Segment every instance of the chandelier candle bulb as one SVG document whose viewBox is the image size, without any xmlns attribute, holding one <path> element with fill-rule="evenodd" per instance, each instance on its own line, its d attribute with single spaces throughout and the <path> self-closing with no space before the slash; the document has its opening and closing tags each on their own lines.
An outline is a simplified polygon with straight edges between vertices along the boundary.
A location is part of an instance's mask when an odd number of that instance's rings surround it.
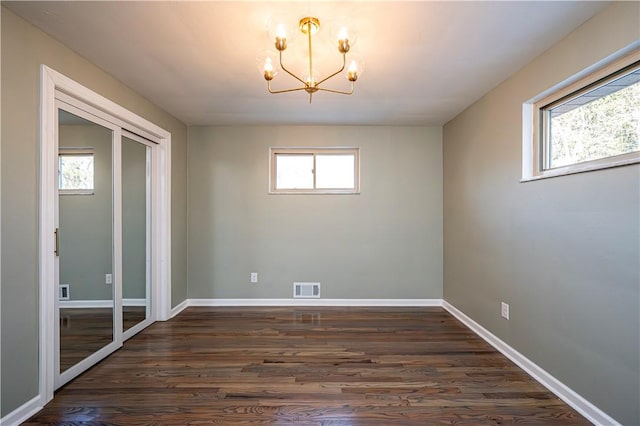
<svg viewBox="0 0 640 426">
<path fill-rule="evenodd" d="M 286 29 L 284 24 L 278 24 L 276 30 L 276 38 L 285 39 L 286 39 Z"/>
<path fill-rule="evenodd" d="M 266 69 L 265 67 L 264 73 L 264 77 L 267 81 L 271 81 L 274 77 L 274 74 L 272 69 Z"/>
<path fill-rule="evenodd" d="M 357 63 L 354 61 L 352 61 L 349 67 L 348 72 L 348 80 L 354 82 L 356 81 L 358 77 L 357 74 Z"/>
<path fill-rule="evenodd" d="M 287 46 L 287 42 L 286 37 L 276 37 L 275 46 L 279 51 L 281 51 L 285 50 Z"/>
<path fill-rule="evenodd" d="M 347 53 L 350 49 L 349 37 L 347 29 L 344 27 L 342 27 L 338 35 L 338 39 L 339 51 L 344 54 Z"/>
<path fill-rule="evenodd" d="M 343 40 L 348 41 L 349 48 L 353 48 L 357 42 L 358 36 L 354 29 L 346 25 L 340 25 L 331 29 L 332 37 L 339 42 Z"/>
<path fill-rule="evenodd" d="M 339 45 L 338 50 L 339 48 L 340 53 L 345 54 L 349 51 L 350 47 L 349 40 L 345 38 L 346 39 L 340 39 L 338 42 Z"/>
<path fill-rule="evenodd" d="M 365 68 L 365 63 L 361 56 L 356 54 L 350 55 L 350 60 L 349 65 L 344 74 L 347 80 L 353 83 L 362 76 Z"/>
<path fill-rule="evenodd" d="M 277 63 L 273 63 L 276 59 L 278 54 L 276 51 L 267 50 L 260 53 L 256 56 L 256 68 L 264 78 L 268 81 L 274 78 L 278 73 Z"/>
</svg>

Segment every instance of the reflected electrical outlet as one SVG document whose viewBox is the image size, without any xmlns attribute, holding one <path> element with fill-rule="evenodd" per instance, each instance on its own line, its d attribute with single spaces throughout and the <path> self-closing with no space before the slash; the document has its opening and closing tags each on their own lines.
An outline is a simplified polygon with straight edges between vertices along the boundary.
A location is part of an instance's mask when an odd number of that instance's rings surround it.
<svg viewBox="0 0 640 426">
<path fill-rule="evenodd" d="M 61 315 L 60 318 L 60 328 L 65 329 L 70 329 L 71 327 L 71 321 L 70 316 L 65 315 Z"/>
<path fill-rule="evenodd" d="M 509 320 L 509 304 L 505 303 L 506 302 L 501 302 L 501 315 L 504 319 Z"/>
</svg>

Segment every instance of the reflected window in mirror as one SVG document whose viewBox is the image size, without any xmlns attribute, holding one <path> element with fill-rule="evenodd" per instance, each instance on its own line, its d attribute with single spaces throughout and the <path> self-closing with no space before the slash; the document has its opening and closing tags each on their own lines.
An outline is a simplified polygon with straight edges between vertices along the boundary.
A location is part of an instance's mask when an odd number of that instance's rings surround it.
<svg viewBox="0 0 640 426">
<path fill-rule="evenodd" d="M 62 195 L 94 195 L 94 153 L 92 148 L 60 148 L 58 158 L 59 193 Z"/>
</svg>

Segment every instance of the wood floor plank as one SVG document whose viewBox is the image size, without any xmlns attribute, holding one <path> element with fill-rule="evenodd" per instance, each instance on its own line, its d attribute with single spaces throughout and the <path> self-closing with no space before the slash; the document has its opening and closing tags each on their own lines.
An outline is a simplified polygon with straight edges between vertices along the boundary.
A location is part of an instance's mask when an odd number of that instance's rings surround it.
<svg viewBox="0 0 640 426">
<path fill-rule="evenodd" d="M 53 401 L 24 424 L 29 425 L 95 424 L 104 425 L 319 425 L 465 425 L 478 424 L 585 425 L 590 423 L 531 378 L 524 372 L 440 308 L 189 308 L 173 320 L 153 325 L 125 343 L 124 347 L 57 392 Z"/>
</svg>

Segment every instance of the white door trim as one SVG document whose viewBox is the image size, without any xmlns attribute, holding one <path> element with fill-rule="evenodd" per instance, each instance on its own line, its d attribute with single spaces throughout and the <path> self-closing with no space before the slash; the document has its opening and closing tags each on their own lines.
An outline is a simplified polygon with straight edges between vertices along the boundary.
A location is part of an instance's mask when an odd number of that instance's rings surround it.
<svg viewBox="0 0 640 426">
<path fill-rule="evenodd" d="M 169 318 L 171 309 L 171 264 L 170 260 L 171 244 L 171 134 L 147 120 L 107 99 L 45 65 L 40 66 L 40 130 L 39 223 L 39 283 L 40 307 L 39 330 L 39 389 L 40 399 L 43 406 L 53 398 L 54 380 L 55 301 L 57 297 L 57 289 L 55 283 L 55 260 L 54 256 L 55 242 L 55 201 L 57 181 L 55 174 L 56 170 L 57 148 L 55 133 L 57 120 L 56 91 L 63 93 L 113 117 L 120 126 L 137 129 L 158 142 L 157 153 L 158 193 L 154 205 L 158 214 L 153 230 L 154 252 L 153 289 L 152 293 L 153 307 L 153 320 L 165 320 Z"/>
</svg>

